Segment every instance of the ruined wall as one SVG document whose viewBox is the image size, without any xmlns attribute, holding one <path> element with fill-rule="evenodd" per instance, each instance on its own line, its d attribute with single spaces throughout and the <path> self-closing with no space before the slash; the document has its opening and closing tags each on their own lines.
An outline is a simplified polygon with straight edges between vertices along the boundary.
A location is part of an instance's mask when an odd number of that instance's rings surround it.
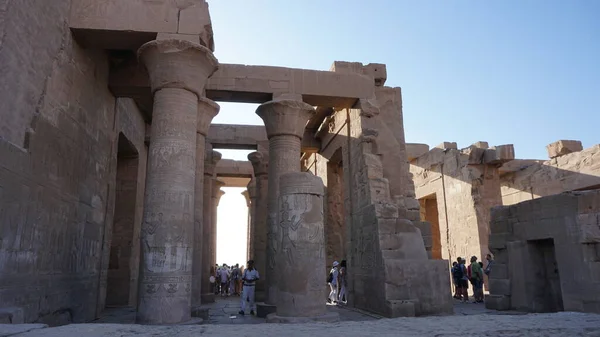
<svg viewBox="0 0 600 337">
<path fill-rule="evenodd" d="M 489 149 L 485 142 L 480 142 L 459 151 L 454 143 L 444 143 L 425 154 L 411 161 L 410 169 L 415 185 L 416 197 L 423 203 L 433 199 L 437 205 L 441 256 L 445 259 L 454 260 L 458 257 L 469 258 L 474 254 L 481 260 L 488 252 L 489 220 L 489 211 L 491 207 L 501 205 L 500 182 L 498 167 L 498 161 L 514 157 L 511 144 Z M 429 219 L 434 212 L 421 209 L 423 219 L 434 221 Z M 433 233 L 432 237 L 437 237 L 438 233 Z M 439 247 L 432 247 L 436 252 Z"/>
<path fill-rule="evenodd" d="M 567 154 L 542 162 L 523 161 L 515 160 L 504 165 L 501 186 L 502 200 L 504 205 L 510 205 L 523 201 L 568 191 L 600 187 L 600 145 L 596 145 L 590 148 L 580 151 Z"/>
<path fill-rule="evenodd" d="M 329 160 L 341 148 L 344 181 L 345 245 L 348 263 L 349 302 L 356 307 L 379 313 L 390 317 L 419 315 L 452 311 L 446 262 L 428 260 L 421 232 L 408 218 L 419 219 L 419 203 L 410 197 L 412 185 L 405 180 L 409 175 L 406 159 L 401 159 L 397 153 L 404 148 L 401 116 L 401 104 L 399 88 L 381 88 L 382 100 L 360 101 L 354 109 L 339 111 L 327 119 L 319 135 L 323 147 L 320 153 Z M 388 111 L 395 109 L 400 112 L 393 116 L 380 112 L 379 106 Z M 385 171 L 387 165 L 396 165 L 396 169 L 388 172 L 389 180 Z M 387 118 L 394 119 L 394 127 L 386 127 Z M 392 184 L 397 195 L 391 196 Z M 428 284 L 423 284 L 422 277 L 428 278 Z M 405 168 L 406 173 L 398 169 L 398 165 Z"/>
<path fill-rule="evenodd" d="M 3 75 L 0 79 L 0 203 L 0 307 L 23 311 L 25 322 L 46 322 L 52 324 L 88 321 L 96 316 L 101 274 L 101 256 L 106 254 L 105 228 L 112 227 L 116 168 L 117 134 L 115 127 L 115 99 L 107 89 L 108 61 L 104 52 L 84 50 L 73 42 L 67 20 L 70 1 L 48 1 L 0 1 L 0 25 L 4 38 L 0 47 L 0 63 Z"/>
<path fill-rule="evenodd" d="M 600 190 L 581 192 L 569 192 L 523 202 L 510 206 L 502 206 L 492 209 L 490 247 L 495 256 L 495 262 L 490 275 L 490 296 L 486 297 L 486 308 L 504 310 L 512 309 L 537 312 L 558 311 L 579 311 L 600 313 Z"/>
</svg>

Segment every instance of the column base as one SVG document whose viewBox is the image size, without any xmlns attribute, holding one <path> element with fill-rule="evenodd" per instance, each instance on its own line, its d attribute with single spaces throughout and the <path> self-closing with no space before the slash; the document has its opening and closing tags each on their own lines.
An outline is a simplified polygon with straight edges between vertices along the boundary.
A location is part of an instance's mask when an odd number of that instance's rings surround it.
<svg viewBox="0 0 600 337">
<path fill-rule="evenodd" d="M 255 299 L 256 303 L 264 302 L 266 298 L 266 292 L 264 291 L 256 291 L 255 295 Z"/>
<path fill-rule="evenodd" d="M 197 307 L 192 307 L 191 316 L 194 317 L 202 318 L 203 320 L 208 321 L 209 319 L 209 310 L 208 308 L 204 308 L 200 306 L 195 306 Z"/>
<path fill-rule="evenodd" d="M 204 320 L 201 318 L 197 317 L 193 317 L 188 321 L 185 322 L 174 324 L 171 325 L 197 325 L 202 324 Z"/>
<path fill-rule="evenodd" d="M 276 313 L 276 306 L 274 305 L 263 303 L 256 303 L 257 313 L 256 311 L 257 317 L 264 318 L 265 318 L 270 314 Z"/>
<path fill-rule="evenodd" d="M 214 303 L 215 301 L 215 294 L 211 293 L 203 293 L 205 294 L 201 294 L 201 302 L 204 303 Z"/>
<path fill-rule="evenodd" d="M 275 313 L 269 314 L 266 319 L 266 323 L 284 323 L 293 324 L 300 323 L 323 322 L 334 323 L 340 321 L 339 313 L 335 312 L 329 312 L 320 316 L 308 317 L 289 317 L 279 316 Z"/>
</svg>

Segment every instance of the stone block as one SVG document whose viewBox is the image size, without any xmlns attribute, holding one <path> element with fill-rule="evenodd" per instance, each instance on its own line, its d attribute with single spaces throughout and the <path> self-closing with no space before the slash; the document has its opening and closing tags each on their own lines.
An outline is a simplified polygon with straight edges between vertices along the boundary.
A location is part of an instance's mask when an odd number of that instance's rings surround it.
<svg viewBox="0 0 600 337">
<path fill-rule="evenodd" d="M 385 202 L 390 200 L 389 180 L 382 178 L 378 178 L 376 179 L 369 179 L 369 183 L 371 195 L 372 202 Z"/>
<path fill-rule="evenodd" d="M 389 317 L 393 318 L 398 317 L 415 317 L 417 312 L 417 306 L 418 300 L 388 300 L 386 302 L 389 309 Z"/>
<path fill-rule="evenodd" d="M 485 297 L 485 307 L 488 309 L 501 311 L 505 311 L 510 309 L 510 296 L 496 295 L 489 295 Z"/>
<path fill-rule="evenodd" d="M 581 141 L 571 140 L 560 140 L 546 146 L 549 158 L 554 158 L 562 156 L 571 153 L 581 151 L 583 150 L 583 147 Z"/>
<path fill-rule="evenodd" d="M 425 144 L 406 143 L 406 151 L 409 162 L 420 157 L 424 155 L 429 152 L 429 145 Z"/>
<path fill-rule="evenodd" d="M 514 147 L 512 144 L 495 146 L 487 150 L 486 148 L 483 161 L 486 164 L 495 164 L 493 165 L 502 164 L 511 161 L 515 159 Z"/>
<path fill-rule="evenodd" d="M 269 314 L 273 314 L 276 313 L 276 307 L 277 306 L 264 303 L 257 303 L 256 306 L 257 312 L 256 310 L 257 317 L 264 318 L 266 318 Z"/>
<path fill-rule="evenodd" d="M 193 317 L 197 317 L 203 319 L 204 321 L 208 321 L 209 319 L 209 310 L 208 308 L 196 307 L 192 307 L 192 311 L 191 316 Z"/>
<path fill-rule="evenodd" d="M 457 144 L 456 142 L 444 142 L 436 146 L 436 148 L 441 149 L 458 149 Z"/>
<path fill-rule="evenodd" d="M 502 263 L 498 263 L 494 261 L 489 277 L 491 279 L 508 279 L 509 277 L 508 272 L 508 268 L 507 264 Z"/>
<path fill-rule="evenodd" d="M 471 146 L 465 149 L 461 150 L 461 153 L 468 156 L 468 164 L 473 165 L 482 164 L 484 159 L 484 155 L 486 151 L 484 148 L 480 148 L 473 145 L 471 145 Z"/>
<path fill-rule="evenodd" d="M 381 219 L 394 219 L 398 218 L 398 209 L 394 204 L 386 203 L 375 203 L 377 204 L 370 205 L 374 210 L 374 214 L 376 218 Z"/>
<path fill-rule="evenodd" d="M 492 234 L 512 233 L 512 228 L 511 223 L 509 220 L 505 219 L 506 220 L 492 220 L 490 223 L 490 230 Z"/>
<path fill-rule="evenodd" d="M 0 308 L 0 321 L 4 324 L 24 324 L 25 322 L 24 313 L 22 309 L 17 307 L 6 307 L 4 308 Z"/>
<path fill-rule="evenodd" d="M 489 280 L 490 293 L 494 295 L 511 295 L 510 279 L 495 279 L 493 278 Z"/>
<path fill-rule="evenodd" d="M 580 194 L 578 198 L 578 213 L 582 214 L 589 213 L 600 213 L 600 191 L 596 190 L 597 191 L 590 191 Z"/>
<path fill-rule="evenodd" d="M 497 220 L 504 220 L 509 218 L 510 216 L 510 207 L 504 206 L 495 206 L 490 209 L 492 221 Z"/>
<path fill-rule="evenodd" d="M 407 219 L 412 221 L 416 221 L 420 220 L 420 211 L 418 210 L 407 210 L 406 213 L 406 217 Z"/>
<path fill-rule="evenodd" d="M 187 34 L 165 33 L 158 33 L 156 39 L 157 40 L 163 40 L 176 39 L 185 40 L 189 41 L 193 43 L 200 44 L 200 37 L 197 35 Z"/>
<path fill-rule="evenodd" d="M 430 223 L 426 221 L 412 221 L 412 224 L 418 228 L 421 232 L 422 236 L 431 236 L 432 234 L 432 228 L 431 223 Z"/>
<path fill-rule="evenodd" d="M 494 233 L 490 235 L 489 242 L 488 244 L 490 249 L 504 249 L 506 248 L 506 244 L 508 240 L 509 236 L 506 234 L 496 234 Z"/>
<path fill-rule="evenodd" d="M 407 210 L 418 210 L 420 209 L 420 205 L 418 200 L 414 198 L 409 198 L 405 197 L 404 199 L 403 197 L 404 203 L 404 204 Z"/>
<path fill-rule="evenodd" d="M 472 146 L 474 146 L 478 148 L 484 149 L 488 149 L 489 147 L 489 146 L 488 142 L 482 141 L 477 141 L 479 142 L 475 142 Z"/>
<path fill-rule="evenodd" d="M 579 228 L 579 243 L 600 243 L 600 213 L 587 213 L 585 214 L 579 214 L 577 217 L 577 224 Z"/>
</svg>

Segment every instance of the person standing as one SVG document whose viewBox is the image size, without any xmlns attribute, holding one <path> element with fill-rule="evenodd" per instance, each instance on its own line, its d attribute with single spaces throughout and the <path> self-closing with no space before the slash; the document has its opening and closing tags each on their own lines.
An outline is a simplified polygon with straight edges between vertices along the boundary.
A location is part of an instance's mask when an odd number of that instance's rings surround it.
<svg viewBox="0 0 600 337">
<path fill-rule="evenodd" d="M 472 256 L 470 261 L 471 261 L 470 267 L 471 271 L 470 276 L 473 287 L 474 297 L 474 303 L 479 303 L 483 302 L 483 271 L 479 262 L 477 262 L 477 256 Z"/>
<path fill-rule="evenodd" d="M 493 263 L 494 262 L 493 259 L 492 255 L 488 253 L 486 256 L 487 263 L 488 263 L 484 270 L 485 276 L 486 274 L 489 278 L 489 274 L 490 275 Z"/>
<path fill-rule="evenodd" d="M 330 286 L 330 290 L 331 290 L 328 298 L 328 302 L 333 303 L 337 303 L 337 299 L 338 275 L 339 274 L 338 269 L 339 263 L 336 261 L 334 261 L 333 264 L 329 277 L 328 282 Z"/>
<path fill-rule="evenodd" d="M 254 316 L 255 302 L 255 282 L 260 279 L 259 273 L 254 267 L 254 261 L 250 259 L 247 263 L 247 267 L 242 274 L 242 278 L 243 286 L 241 300 L 241 309 L 239 312 L 240 316 L 245 314 L 246 305 L 248 302 L 248 306 L 250 309 L 250 314 Z"/>
<path fill-rule="evenodd" d="M 340 264 L 340 268 L 339 272 L 338 281 L 339 289 L 340 289 L 338 297 L 338 303 L 341 303 L 346 304 L 347 302 L 346 294 L 347 282 L 347 264 L 346 260 L 342 260 Z"/>
<path fill-rule="evenodd" d="M 221 296 L 224 297 L 227 295 L 228 287 L 227 287 L 230 274 L 228 269 L 227 268 L 226 264 L 224 264 L 222 268 L 221 268 L 219 272 L 221 288 Z"/>
</svg>

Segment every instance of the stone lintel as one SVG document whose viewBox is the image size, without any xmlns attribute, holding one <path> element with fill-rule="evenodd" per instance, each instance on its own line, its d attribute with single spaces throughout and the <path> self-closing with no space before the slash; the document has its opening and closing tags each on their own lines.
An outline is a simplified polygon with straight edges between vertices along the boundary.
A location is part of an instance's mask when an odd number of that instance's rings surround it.
<svg viewBox="0 0 600 337">
<path fill-rule="evenodd" d="M 456 142 L 444 142 L 436 146 L 436 148 L 443 149 L 458 149 L 457 144 Z"/>
<path fill-rule="evenodd" d="M 268 141 L 266 131 L 264 125 L 240 125 L 218 124 L 211 124 L 208 133 L 207 142 L 212 144 L 213 148 L 232 149 L 257 150 L 260 147 L 261 143 L 265 143 L 268 149 Z M 307 152 L 312 153 L 317 152 L 320 148 L 320 141 L 316 139 L 309 129 L 306 129 L 303 136 L 302 143 L 302 152 Z"/>
<path fill-rule="evenodd" d="M 72 0 L 69 24 L 78 43 L 87 47 L 112 50 L 125 49 L 135 50 L 144 43 L 155 39 L 158 34 L 178 34 L 195 36 L 202 45 L 214 52 L 214 43 L 211 19 L 206 1 L 201 0 L 187 1 L 104 1 L 102 6 L 97 5 L 98 0 Z"/>
<path fill-rule="evenodd" d="M 250 177 L 235 177 L 223 176 L 217 175 L 217 178 L 224 183 L 225 183 L 224 187 L 238 187 L 243 188 L 247 187 L 247 186 L 251 179 Z"/>
<path fill-rule="evenodd" d="M 228 177 L 251 178 L 253 175 L 253 169 L 252 164 L 248 161 L 240 161 L 228 159 L 221 159 L 216 165 L 215 173 L 220 177 Z"/>
<path fill-rule="evenodd" d="M 348 73 L 265 66 L 259 66 L 232 64 L 219 64 L 219 68 L 208 81 L 206 88 L 206 97 L 215 101 L 254 103 L 260 104 L 272 100 L 274 96 L 283 93 L 291 93 L 301 95 L 303 101 L 313 106 L 319 106 L 341 108 L 352 108 L 359 99 L 374 97 L 374 90 L 373 79 L 362 74 Z M 109 88 L 116 97 L 133 97 L 141 110 L 152 109 L 148 75 L 143 67 L 139 67 L 135 59 L 127 53 L 113 53 L 110 57 L 118 59 L 120 65 L 112 68 L 109 78 Z"/>
<path fill-rule="evenodd" d="M 353 73 L 362 74 L 373 79 L 373 84 L 376 86 L 383 86 L 387 79 L 387 73 L 386 64 L 372 63 L 365 65 L 359 62 L 334 61 L 329 71 L 340 73 Z"/>
<path fill-rule="evenodd" d="M 407 143 L 406 145 L 406 149 L 408 160 L 411 161 L 429 152 L 429 145 L 425 144 L 411 143 Z"/>
<path fill-rule="evenodd" d="M 512 144 L 495 146 L 485 150 L 484 157 L 484 164 L 496 165 L 500 164 L 500 165 L 515 159 L 514 147 Z"/>
<path fill-rule="evenodd" d="M 547 146 L 548 155 L 551 159 L 565 155 L 570 153 L 582 151 L 583 147 L 581 141 L 573 140 L 559 140 L 555 142 L 548 145 Z"/>
</svg>

